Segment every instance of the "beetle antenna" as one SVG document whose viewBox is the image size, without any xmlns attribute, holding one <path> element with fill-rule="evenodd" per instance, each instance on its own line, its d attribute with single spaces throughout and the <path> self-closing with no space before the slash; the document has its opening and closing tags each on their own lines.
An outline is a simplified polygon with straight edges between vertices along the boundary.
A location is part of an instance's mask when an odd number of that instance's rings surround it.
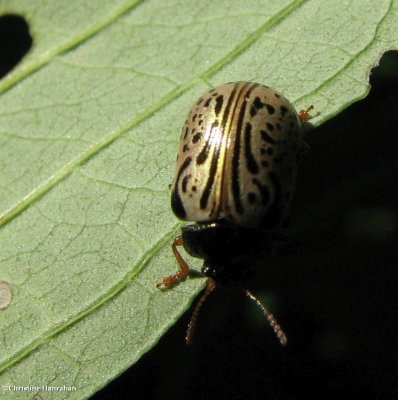
<svg viewBox="0 0 398 400">
<path fill-rule="evenodd" d="M 247 297 L 257 304 L 262 310 L 264 314 L 266 319 L 276 335 L 279 341 L 282 346 L 286 346 L 287 344 L 287 338 L 284 332 L 281 327 L 276 320 L 272 313 L 270 313 L 262 303 L 248 290 L 245 291 Z"/>
<path fill-rule="evenodd" d="M 216 284 L 213 279 L 209 279 L 207 285 L 206 289 L 204 293 L 197 303 L 191 317 L 190 321 L 188 325 L 186 337 L 186 344 L 191 346 L 192 342 L 193 334 L 196 326 L 200 310 L 202 306 L 209 296 L 214 290 L 216 288 Z"/>
</svg>

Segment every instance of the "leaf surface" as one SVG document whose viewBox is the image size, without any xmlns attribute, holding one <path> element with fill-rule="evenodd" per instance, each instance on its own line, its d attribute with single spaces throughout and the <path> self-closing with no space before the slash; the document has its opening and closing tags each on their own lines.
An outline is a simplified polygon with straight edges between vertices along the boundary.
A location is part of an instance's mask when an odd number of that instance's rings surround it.
<svg viewBox="0 0 398 400">
<path fill-rule="evenodd" d="M 158 291 L 154 284 L 177 268 L 169 246 L 181 227 L 170 211 L 168 185 L 172 179 L 181 126 L 192 102 L 209 88 L 228 81 L 247 80 L 262 82 L 280 91 L 300 109 L 314 103 L 317 114 L 313 124 L 320 124 L 369 92 L 368 75 L 384 51 L 398 47 L 398 2 L 385 0 L 328 2 L 323 0 L 267 1 L 133 1 L 50 1 L 39 6 L 28 0 L 3 0 L 0 4 L 0 14 L 19 13 L 27 18 L 35 45 L 19 66 L 0 82 L 0 279 L 9 283 L 14 291 L 11 305 L 0 311 L 2 346 L 0 361 L 0 385 L 37 386 L 36 392 L 7 392 L 14 399 L 30 399 L 37 392 L 44 394 L 46 399 L 86 399 L 136 361 L 151 348 L 188 307 L 204 284 L 202 280 L 189 281 L 168 292 Z M 40 392 L 41 385 L 77 387 L 75 392 Z M 189 259 L 191 264 L 200 267 L 200 260 Z"/>
</svg>

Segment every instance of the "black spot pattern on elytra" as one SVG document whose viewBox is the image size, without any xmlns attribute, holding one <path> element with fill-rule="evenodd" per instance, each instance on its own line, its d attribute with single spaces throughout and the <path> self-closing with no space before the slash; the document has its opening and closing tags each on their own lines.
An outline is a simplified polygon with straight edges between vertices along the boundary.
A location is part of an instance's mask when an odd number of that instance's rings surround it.
<svg viewBox="0 0 398 400">
<path fill-rule="evenodd" d="M 268 130 L 272 132 L 274 129 L 274 125 L 272 123 L 268 122 L 266 123 Z"/>
<path fill-rule="evenodd" d="M 202 133 L 201 132 L 197 132 L 193 135 L 192 139 L 192 143 L 197 143 L 201 138 L 202 137 Z"/>
<path fill-rule="evenodd" d="M 196 159 L 196 163 L 199 165 L 204 163 L 208 156 L 209 152 L 209 147 L 207 144 L 202 150 Z"/>
<path fill-rule="evenodd" d="M 269 104 L 265 104 L 266 107 L 269 114 L 271 115 L 275 113 L 275 108 L 271 105 Z"/>
<path fill-rule="evenodd" d="M 272 147 L 268 147 L 270 148 L 267 148 L 267 154 L 271 156 L 274 154 L 274 151 Z"/>
<path fill-rule="evenodd" d="M 209 105 L 212 99 L 211 98 L 210 96 L 206 101 L 203 106 L 207 108 Z"/>
<path fill-rule="evenodd" d="M 178 218 L 183 219 L 186 217 L 186 213 L 179 191 L 178 184 L 176 184 L 173 192 L 172 193 L 171 200 L 171 204 L 173 211 Z M 192 158 L 188 156 L 184 161 L 180 167 L 177 174 L 176 181 L 177 182 L 179 182 L 184 172 L 190 165 L 192 161 Z"/>
<path fill-rule="evenodd" d="M 183 138 L 186 139 L 188 134 L 188 130 L 189 132 L 188 127 L 186 127 Z"/>
<path fill-rule="evenodd" d="M 281 113 L 283 117 L 285 117 L 286 113 L 287 115 L 288 109 L 284 106 L 282 105 L 280 108 Z"/>
<path fill-rule="evenodd" d="M 281 126 L 280 123 L 276 123 L 276 128 L 279 130 L 281 130 Z"/>
<path fill-rule="evenodd" d="M 204 163 L 206 160 L 210 152 L 211 146 L 211 140 L 208 140 L 205 144 L 201 151 L 196 159 L 196 163 L 199 165 Z M 212 125 L 212 129 L 216 128 L 219 124 L 218 120 L 214 121 Z"/>
<path fill-rule="evenodd" d="M 190 176 L 190 175 L 187 175 L 183 178 L 181 186 L 182 188 L 182 190 L 185 194 L 187 190 L 187 188 L 188 183 Z"/>
<path fill-rule="evenodd" d="M 183 148 L 183 152 L 185 152 L 189 151 L 189 146 L 186 144 L 184 144 Z"/>
<path fill-rule="evenodd" d="M 182 219 L 186 217 L 186 212 L 184 207 L 179 193 L 178 188 L 176 188 L 176 190 L 172 192 L 171 199 L 171 205 L 172 209 L 176 216 Z"/>
<path fill-rule="evenodd" d="M 252 125 L 249 123 L 247 123 L 245 129 L 245 152 L 246 164 L 249 171 L 253 174 L 257 174 L 258 172 L 258 166 L 256 161 L 253 155 L 251 145 Z"/>
<path fill-rule="evenodd" d="M 265 106 L 265 102 L 264 104 L 259 97 L 256 97 L 253 102 L 253 106 L 258 110 Z"/>
<path fill-rule="evenodd" d="M 218 95 L 215 100 L 216 102 L 215 109 L 214 107 L 215 113 L 217 116 L 220 112 L 221 111 L 224 100 L 224 99 L 223 95 Z"/>
<path fill-rule="evenodd" d="M 262 139 L 263 140 L 268 143 L 271 144 L 275 144 L 277 143 L 275 139 L 272 138 L 270 134 L 266 131 L 264 130 L 260 130 L 260 134 Z"/>
<path fill-rule="evenodd" d="M 213 186 L 215 181 L 217 169 L 218 162 L 221 149 L 221 141 L 218 141 L 217 145 L 213 145 L 213 153 L 211 158 L 209 167 L 207 170 L 208 173 L 206 183 L 199 201 L 199 205 L 201 209 L 206 209 L 208 205 L 211 192 Z M 210 148 L 210 144 L 212 141 L 212 135 L 213 137 L 219 124 L 218 120 L 215 120 L 211 126 L 211 135 L 205 146 L 199 155 L 197 159 L 197 163 L 199 164 L 199 159 L 205 150 L 206 152 L 206 159 L 208 155 Z M 216 204 L 213 200 L 213 205 L 211 211 L 212 214 Z"/>
<path fill-rule="evenodd" d="M 265 106 L 265 102 L 264 104 L 259 97 L 255 97 L 254 101 L 253 101 L 251 106 L 250 109 L 250 116 L 253 117 L 257 114 L 258 110 L 259 110 Z"/>
</svg>

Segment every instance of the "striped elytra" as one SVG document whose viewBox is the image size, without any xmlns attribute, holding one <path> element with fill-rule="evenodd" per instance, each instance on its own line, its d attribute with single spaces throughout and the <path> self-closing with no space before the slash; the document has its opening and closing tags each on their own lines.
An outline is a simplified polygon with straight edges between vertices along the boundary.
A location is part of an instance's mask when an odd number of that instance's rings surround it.
<svg viewBox="0 0 398 400">
<path fill-rule="evenodd" d="M 224 84 L 209 91 L 196 102 L 189 113 L 182 131 L 175 177 L 171 187 L 172 193 L 172 208 L 177 217 L 183 220 L 205 222 L 224 220 L 235 225 L 252 228 L 257 227 L 268 229 L 280 226 L 286 218 L 288 212 L 295 186 L 298 153 L 302 144 L 301 121 L 296 111 L 289 101 L 273 89 L 257 83 L 247 82 L 237 82 Z"/>
<path fill-rule="evenodd" d="M 209 277 L 206 292 L 197 304 L 188 329 L 186 340 L 190 344 L 199 309 L 204 301 L 216 286 L 228 284 L 243 280 L 251 273 L 251 259 L 271 251 L 275 229 L 283 225 L 287 217 L 295 186 L 298 156 L 304 145 L 302 137 L 302 123 L 310 118 L 308 113 L 312 108 L 297 113 L 289 101 L 276 91 L 266 86 L 251 82 L 238 82 L 221 85 L 207 92 L 192 106 L 182 130 L 175 177 L 171 185 L 171 203 L 173 211 L 178 218 L 196 223 L 182 227 L 182 233 L 174 241 L 172 249 L 180 268 L 178 272 L 164 278 L 156 287 L 171 288 L 191 275 Z M 246 295 L 260 307 L 282 345 L 286 344 L 287 338 L 274 318 L 253 294 L 247 290 Z M 203 259 L 201 272 L 191 270 L 178 249 L 181 245 L 189 255 Z"/>
</svg>

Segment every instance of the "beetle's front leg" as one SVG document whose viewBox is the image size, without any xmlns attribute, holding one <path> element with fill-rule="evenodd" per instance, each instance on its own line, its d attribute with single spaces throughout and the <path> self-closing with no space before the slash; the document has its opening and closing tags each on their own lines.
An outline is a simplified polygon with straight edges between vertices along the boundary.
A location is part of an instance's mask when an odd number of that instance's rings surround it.
<svg viewBox="0 0 398 400">
<path fill-rule="evenodd" d="M 182 236 L 177 236 L 174 241 L 172 245 L 172 250 L 180 268 L 180 270 L 174 274 L 170 275 L 166 277 L 160 282 L 155 286 L 158 288 L 162 287 L 166 288 L 170 288 L 178 284 L 182 281 L 184 281 L 187 277 L 191 275 L 191 269 L 178 251 L 177 246 L 183 246 L 183 240 Z"/>
</svg>

